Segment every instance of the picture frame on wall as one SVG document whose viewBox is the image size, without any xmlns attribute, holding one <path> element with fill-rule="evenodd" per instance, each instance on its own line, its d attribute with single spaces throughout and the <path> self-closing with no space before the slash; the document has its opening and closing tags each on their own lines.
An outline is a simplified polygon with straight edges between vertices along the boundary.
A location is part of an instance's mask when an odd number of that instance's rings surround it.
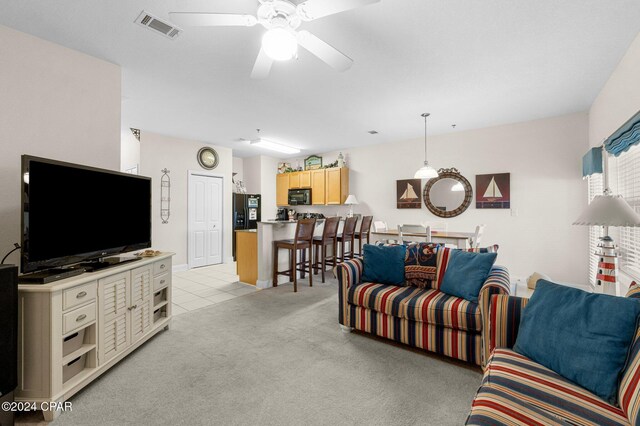
<svg viewBox="0 0 640 426">
<path fill-rule="evenodd" d="M 397 198 L 397 209 L 421 209 L 421 201 L 420 196 L 422 183 L 421 179 L 406 179 L 404 180 L 396 180 Z"/>
<path fill-rule="evenodd" d="M 312 155 L 304 159 L 304 170 L 314 170 L 321 169 L 323 164 L 323 160 L 321 156 Z"/>
<path fill-rule="evenodd" d="M 498 174 L 492 174 L 476 175 L 476 209 L 510 209 L 510 173 L 500 173 Z"/>
</svg>

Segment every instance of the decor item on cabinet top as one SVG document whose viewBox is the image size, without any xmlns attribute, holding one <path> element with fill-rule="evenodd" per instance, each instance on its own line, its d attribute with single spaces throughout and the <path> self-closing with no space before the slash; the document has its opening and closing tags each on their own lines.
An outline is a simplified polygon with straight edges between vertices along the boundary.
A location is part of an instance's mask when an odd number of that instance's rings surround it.
<svg viewBox="0 0 640 426">
<path fill-rule="evenodd" d="M 603 195 L 596 195 L 573 225 L 603 226 L 603 234 L 598 245 L 598 249 L 595 254 L 598 258 L 598 268 L 596 274 L 596 285 L 607 294 L 617 295 L 617 250 L 612 238 L 608 234 L 608 226 L 631 227 L 640 227 L 640 217 L 621 195 L 612 195 L 608 187 Z"/>
<path fill-rule="evenodd" d="M 501 173 L 499 174 L 494 174 L 476 175 L 476 208 L 481 209 L 510 209 L 510 173 Z"/>
<path fill-rule="evenodd" d="M 312 155 L 304 159 L 304 170 L 314 170 L 321 169 L 323 161 L 322 162 L 322 157 L 314 155 Z"/>
<path fill-rule="evenodd" d="M 435 169 L 428 164 L 427 157 L 427 119 L 430 115 L 430 113 L 424 113 L 420 115 L 424 118 L 425 125 L 424 140 L 424 161 L 423 165 L 414 175 L 414 179 L 428 179 L 437 178 L 438 174 Z"/>
<path fill-rule="evenodd" d="M 421 202 L 419 194 L 421 191 L 421 179 L 407 179 L 403 180 L 397 180 L 397 209 L 421 209 Z"/>
<path fill-rule="evenodd" d="M 339 168 L 345 167 L 345 163 L 343 154 L 340 152 L 337 159 L 337 167 L 341 167 Z"/>
<path fill-rule="evenodd" d="M 286 172 L 289 170 L 293 171 L 293 169 L 291 169 L 291 164 L 286 162 L 281 162 L 279 163 L 278 164 L 278 173 L 281 174 Z"/>
<path fill-rule="evenodd" d="M 161 197 L 160 212 L 162 224 L 168 224 L 169 219 L 170 215 L 170 179 L 169 175 L 170 171 L 165 168 L 160 171 L 163 173 L 161 179 Z"/>
<path fill-rule="evenodd" d="M 355 195 L 351 194 L 349 194 L 344 204 L 348 205 L 350 206 L 349 210 L 348 217 L 352 217 L 354 216 L 353 211 L 353 205 L 355 205 L 359 204 L 359 203 Z"/>
<path fill-rule="evenodd" d="M 235 183 L 235 188 L 236 188 L 235 192 L 241 194 L 246 194 L 247 192 L 247 190 L 243 181 L 239 180 Z"/>
</svg>

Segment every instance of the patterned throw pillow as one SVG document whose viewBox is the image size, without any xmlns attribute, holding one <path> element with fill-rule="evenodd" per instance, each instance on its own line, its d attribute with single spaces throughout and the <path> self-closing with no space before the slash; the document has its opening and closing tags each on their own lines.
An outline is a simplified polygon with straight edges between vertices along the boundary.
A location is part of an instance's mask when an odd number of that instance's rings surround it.
<svg viewBox="0 0 640 426">
<path fill-rule="evenodd" d="M 420 288 L 433 288 L 433 282 L 436 278 L 437 252 L 440 246 L 434 243 L 420 242 L 414 242 L 407 245 L 405 261 L 405 278 L 408 285 Z"/>
<path fill-rule="evenodd" d="M 633 281 L 630 286 L 627 293 L 626 292 L 626 297 L 635 298 L 640 299 L 640 285 L 634 281 Z"/>
</svg>

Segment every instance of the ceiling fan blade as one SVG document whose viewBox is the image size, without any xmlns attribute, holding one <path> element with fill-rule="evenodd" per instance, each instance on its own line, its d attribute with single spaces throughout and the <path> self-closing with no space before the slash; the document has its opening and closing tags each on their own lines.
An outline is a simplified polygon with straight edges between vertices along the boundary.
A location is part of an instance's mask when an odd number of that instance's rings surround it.
<svg viewBox="0 0 640 426">
<path fill-rule="evenodd" d="M 379 2 L 381 0 L 307 0 L 297 6 L 297 13 L 303 20 L 308 21 L 349 10 Z"/>
<path fill-rule="evenodd" d="M 270 72 L 274 60 L 270 58 L 266 53 L 262 47 L 260 50 L 252 71 L 251 76 L 252 79 L 266 79 Z"/>
<path fill-rule="evenodd" d="M 298 44 L 319 58 L 338 71 L 347 71 L 352 65 L 354 61 L 330 45 L 309 32 L 304 30 L 297 32 Z"/>
<path fill-rule="evenodd" d="M 257 18 L 251 15 L 235 14 L 201 13 L 171 12 L 169 14 L 171 21 L 180 26 L 245 26 L 250 27 L 257 24 Z"/>
</svg>

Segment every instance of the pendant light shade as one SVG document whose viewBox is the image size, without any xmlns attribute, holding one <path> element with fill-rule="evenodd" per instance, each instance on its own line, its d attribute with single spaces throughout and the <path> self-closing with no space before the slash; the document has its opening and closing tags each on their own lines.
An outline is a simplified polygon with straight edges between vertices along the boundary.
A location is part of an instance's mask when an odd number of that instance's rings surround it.
<svg viewBox="0 0 640 426">
<path fill-rule="evenodd" d="M 424 151 L 425 155 L 424 162 L 423 166 L 419 169 L 418 169 L 414 175 L 414 178 L 419 179 L 430 179 L 438 177 L 438 173 L 433 167 L 429 166 L 427 159 L 427 118 L 431 113 L 424 113 L 420 116 L 424 117 L 425 123 Z"/>
<path fill-rule="evenodd" d="M 414 178 L 419 179 L 430 179 L 435 178 L 439 176 L 438 173 L 433 167 L 429 166 L 427 161 L 425 161 L 423 167 L 417 170 L 415 174 L 414 173 Z"/>
</svg>

